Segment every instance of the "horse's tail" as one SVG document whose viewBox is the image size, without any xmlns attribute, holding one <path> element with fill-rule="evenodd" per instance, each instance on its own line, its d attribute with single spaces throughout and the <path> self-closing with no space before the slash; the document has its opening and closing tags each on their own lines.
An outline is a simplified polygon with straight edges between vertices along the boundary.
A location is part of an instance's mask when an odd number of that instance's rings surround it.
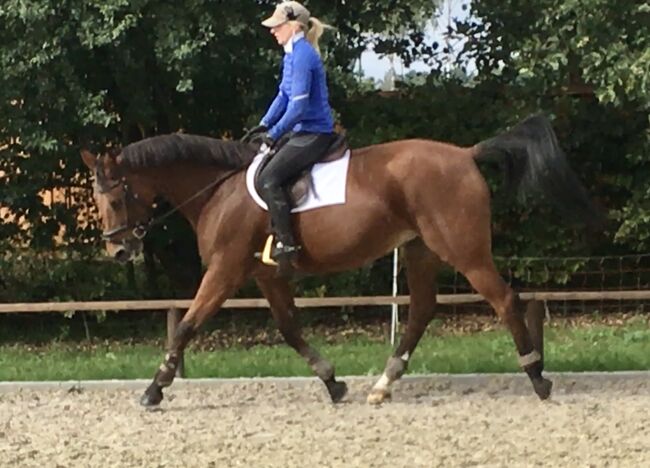
<svg viewBox="0 0 650 468">
<path fill-rule="evenodd" d="M 604 221 L 604 216 L 591 201 L 585 188 L 569 165 L 563 152 L 559 146 L 555 133 L 548 119 L 540 113 L 527 118 L 510 129 L 492 138 L 483 141 L 472 147 L 476 161 L 495 161 L 501 163 L 505 173 L 507 190 L 515 193 L 522 199 L 531 194 L 541 194 L 546 197 L 570 220 L 579 220 L 590 226 L 601 226 Z"/>
</svg>

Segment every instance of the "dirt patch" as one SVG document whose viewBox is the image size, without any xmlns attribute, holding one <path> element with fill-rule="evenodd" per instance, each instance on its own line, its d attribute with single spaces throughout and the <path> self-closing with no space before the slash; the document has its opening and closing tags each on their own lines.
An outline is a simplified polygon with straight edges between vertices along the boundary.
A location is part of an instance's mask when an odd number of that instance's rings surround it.
<svg viewBox="0 0 650 468">
<path fill-rule="evenodd" d="M 364 403 L 371 379 L 357 379 L 350 382 L 350 394 L 344 404 L 332 406 L 319 382 L 308 381 L 301 384 L 245 381 L 210 387 L 180 385 L 169 390 L 161 411 L 145 411 L 136 404 L 140 390 L 26 391 L 0 394 L 0 461 L 2 466 L 41 467 L 214 467 L 237 466 L 253 467 L 358 466 L 370 467 L 499 466 L 650 466 L 650 423 L 647 410 L 650 405 L 650 383 L 647 378 L 619 383 L 558 380 L 553 400 L 543 403 L 531 394 L 529 384 L 521 379 L 511 382 L 495 377 L 492 382 L 460 386 L 435 380 L 404 381 L 396 389 L 393 402 L 376 408 Z"/>
</svg>

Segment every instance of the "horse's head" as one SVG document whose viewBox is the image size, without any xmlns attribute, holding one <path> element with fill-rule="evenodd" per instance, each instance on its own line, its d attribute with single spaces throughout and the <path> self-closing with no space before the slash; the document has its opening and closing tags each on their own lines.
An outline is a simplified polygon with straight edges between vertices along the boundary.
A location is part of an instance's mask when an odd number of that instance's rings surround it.
<svg viewBox="0 0 650 468">
<path fill-rule="evenodd" d="M 124 262 L 130 260 L 142 250 L 142 239 L 146 235 L 152 215 L 152 208 L 155 195 L 150 187 L 145 186 L 141 177 L 134 174 L 129 174 L 122 164 L 122 156 L 107 155 L 97 156 L 86 150 L 82 150 L 81 154 L 84 162 L 94 175 L 94 199 L 101 219 L 103 231 L 102 236 L 106 242 L 108 254 L 115 259 Z"/>
</svg>

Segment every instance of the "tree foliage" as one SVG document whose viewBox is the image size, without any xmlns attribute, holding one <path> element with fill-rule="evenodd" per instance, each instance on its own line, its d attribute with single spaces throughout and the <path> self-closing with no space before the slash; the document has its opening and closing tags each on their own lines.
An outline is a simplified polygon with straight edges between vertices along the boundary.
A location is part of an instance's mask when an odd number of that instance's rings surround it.
<svg viewBox="0 0 650 468">
<path fill-rule="evenodd" d="M 544 110 L 551 115 L 571 163 L 612 219 L 611 231 L 598 238 L 587 237 L 578 229 L 562 227 L 543 203 L 521 206 L 499 197 L 498 180 L 486 167 L 494 192 L 494 251 L 507 257 L 576 254 L 608 254 L 647 250 L 650 244 L 650 8 L 642 2 L 594 0 L 473 0 L 470 19 L 455 24 L 448 32 L 463 44 L 452 72 L 423 31 L 440 3 L 422 0 L 313 0 L 306 3 L 315 15 L 337 28 L 324 36 L 325 57 L 334 109 L 355 146 L 408 137 L 427 137 L 471 145 L 500 131 L 530 113 Z M 71 249 L 92 257 L 98 248 L 96 227 L 77 222 L 90 205 L 87 175 L 79 161 L 78 150 L 83 146 L 98 150 L 177 130 L 222 137 L 238 137 L 245 127 L 255 123 L 274 94 L 281 54 L 271 36 L 258 24 L 275 6 L 270 0 L 227 2 L 216 0 L 84 0 L 1 0 L 0 15 L 0 204 L 14 215 L 0 221 L 0 247 L 7 251 L 19 244 L 39 252 L 60 248 L 61 239 Z M 412 79 L 390 98 L 369 90 L 353 68 L 362 51 L 370 46 L 383 53 L 395 53 L 408 62 L 422 58 L 432 64 L 431 73 Z M 151 250 L 188 252 L 186 225 L 174 224 L 151 240 Z M 66 190 L 67 197 L 48 199 L 53 190 Z M 171 249 L 169 241 L 182 239 Z"/>
<path fill-rule="evenodd" d="M 33 225 L 24 233 L 33 247 L 51 247 L 54 234 L 65 224 L 68 243 L 84 239 L 88 234 L 77 230 L 75 206 L 45 206 L 39 191 L 87 184 L 77 156 L 80 145 L 100 148 L 127 143 L 156 134 L 180 130 L 217 136 L 240 135 L 244 126 L 255 121 L 273 96 L 280 55 L 270 35 L 258 22 L 274 8 L 271 1 L 224 2 L 213 0 L 191 0 L 175 2 L 156 0 L 61 1 L 48 0 L 4 0 L 0 7 L 0 132 L 0 170 L 4 171 L 2 204 Z M 341 103 L 355 83 L 351 69 L 355 60 L 370 42 L 406 55 L 417 52 L 417 44 L 393 44 L 394 28 L 399 23 L 405 31 L 417 31 L 423 18 L 431 14 L 434 3 L 423 1 L 362 1 L 349 5 L 344 1 L 333 2 L 321 0 L 308 3 L 316 15 L 338 27 L 334 35 L 329 35 L 328 63 L 331 68 L 335 102 Z M 4 223 L 0 235 L 19 235 L 15 223 Z"/>
<path fill-rule="evenodd" d="M 498 82 L 508 86 L 514 107 L 523 110 L 542 108 L 554 113 L 567 151 L 596 194 L 618 222 L 615 228 L 615 241 L 626 251 L 646 251 L 650 245 L 650 160 L 650 7 L 645 3 L 632 0 L 609 2 L 605 0 L 545 0 L 540 2 L 483 0 L 472 3 L 477 20 L 461 24 L 461 29 L 469 37 L 464 56 L 476 60 L 479 80 Z"/>
</svg>

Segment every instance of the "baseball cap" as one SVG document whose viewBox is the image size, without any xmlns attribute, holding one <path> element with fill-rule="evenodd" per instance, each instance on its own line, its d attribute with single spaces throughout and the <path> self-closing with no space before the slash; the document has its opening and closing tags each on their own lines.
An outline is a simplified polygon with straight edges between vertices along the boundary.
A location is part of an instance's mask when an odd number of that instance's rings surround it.
<svg viewBox="0 0 650 468">
<path fill-rule="evenodd" d="M 277 6 L 272 16 L 263 21 L 262 25 L 270 28 L 278 26 L 289 21 L 298 21 L 307 27 L 310 16 L 310 12 L 302 5 L 296 1 L 285 1 Z"/>
</svg>

